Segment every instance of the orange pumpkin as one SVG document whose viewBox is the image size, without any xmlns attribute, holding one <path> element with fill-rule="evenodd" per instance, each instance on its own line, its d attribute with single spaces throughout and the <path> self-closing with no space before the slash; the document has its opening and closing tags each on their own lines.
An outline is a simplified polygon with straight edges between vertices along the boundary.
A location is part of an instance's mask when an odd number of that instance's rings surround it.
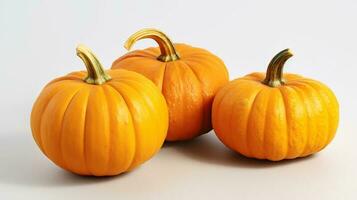
<svg viewBox="0 0 357 200">
<path fill-rule="evenodd" d="M 262 73 L 253 73 L 241 78 L 232 81 L 219 91 L 214 100 L 212 115 L 212 122 L 216 134 L 223 143 L 230 148 L 248 157 L 252 157 L 260 159 L 267 159 L 275 161 L 286 159 L 292 159 L 298 157 L 303 157 L 320 151 L 330 143 L 334 136 L 338 125 L 339 115 L 339 106 L 336 98 L 331 90 L 323 84 L 317 81 L 294 74 L 283 74 L 283 66 L 286 60 L 292 56 L 292 53 L 287 49 L 276 55 L 269 64 L 266 74 Z"/>
<path fill-rule="evenodd" d="M 169 110 L 169 127 L 166 140 L 170 141 L 185 140 L 190 139 L 201 134 L 209 132 L 212 128 L 211 123 L 211 108 L 214 96 L 218 90 L 220 88 L 229 81 L 227 69 L 221 59 L 204 49 L 194 47 L 184 44 L 173 44 L 165 34 L 155 29 L 143 29 L 132 35 L 124 45 L 129 50 L 136 41 L 145 38 L 150 38 L 155 40 L 159 46 L 158 48 L 149 48 L 142 50 L 132 51 L 116 60 L 112 65 L 112 69 L 128 69 L 142 74 L 153 81 L 160 89 L 165 97 Z"/>
<path fill-rule="evenodd" d="M 128 70 L 112 70 L 104 71 L 100 63 L 91 51 L 83 46 L 78 46 L 77 55 L 84 61 L 88 72 L 74 72 L 62 77 L 53 80 L 45 87 L 34 104 L 31 116 L 31 126 L 34 139 L 44 154 L 57 165 L 69 171 L 79 174 L 101 176 L 116 175 L 132 169 L 152 157 L 161 147 L 165 139 L 168 126 L 168 112 L 164 97 L 157 88 L 150 80 L 139 74 Z"/>
</svg>

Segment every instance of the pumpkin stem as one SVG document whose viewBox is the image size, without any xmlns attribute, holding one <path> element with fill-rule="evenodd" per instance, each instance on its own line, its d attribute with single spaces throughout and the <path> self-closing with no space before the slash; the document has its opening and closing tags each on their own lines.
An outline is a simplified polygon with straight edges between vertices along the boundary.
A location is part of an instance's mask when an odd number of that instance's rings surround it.
<svg viewBox="0 0 357 200">
<path fill-rule="evenodd" d="M 87 83 L 91 84 L 100 85 L 112 79 L 111 78 L 107 73 L 106 73 L 101 64 L 97 58 L 92 52 L 89 48 L 84 45 L 78 45 L 76 49 L 77 55 L 82 59 L 86 66 L 88 75 L 87 76 L 84 80 Z"/>
<path fill-rule="evenodd" d="M 285 49 L 277 54 L 270 62 L 266 72 L 266 76 L 263 82 L 265 84 L 271 87 L 277 87 L 284 84 L 283 75 L 283 68 L 285 63 L 289 58 L 293 56 L 293 55 L 290 49 Z"/>
<path fill-rule="evenodd" d="M 158 44 L 160 49 L 161 54 L 157 59 L 161 61 L 166 62 L 174 61 L 179 59 L 179 56 L 173 44 L 169 38 L 162 32 L 158 30 L 154 29 L 142 29 L 130 36 L 126 42 L 125 41 L 124 47 L 128 50 L 130 50 L 134 43 L 139 40 L 143 39 L 148 38 L 154 39 Z"/>
</svg>

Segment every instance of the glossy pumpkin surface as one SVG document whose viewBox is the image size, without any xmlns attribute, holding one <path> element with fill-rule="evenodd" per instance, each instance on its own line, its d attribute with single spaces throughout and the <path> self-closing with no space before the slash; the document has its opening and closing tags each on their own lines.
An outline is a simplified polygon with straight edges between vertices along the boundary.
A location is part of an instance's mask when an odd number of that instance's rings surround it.
<svg viewBox="0 0 357 200">
<path fill-rule="evenodd" d="M 73 72 L 65 76 L 53 80 L 42 90 L 33 107 L 31 115 L 31 126 L 34 139 L 44 154 L 57 165 L 65 169 L 81 175 L 88 175 L 103 176 L 116 175 L 130 170 L 152 157 L 161 147 L 166 136 L 168 125 L 168 112 L 164 97 L 151 81 L 138 73 L 126 70 L 104 71 L 95 57 L 87 48 L 81 46 L 77 48 L 78 54 L 86 64 L 88 71 Z"/>
<path fill-rule="evenodd" d="M 194 47 L 184 44 L 172 44 L 166 35 L 159 31 L 151 29 L 144 29 L 136 33 L 130 37 L 125 46 L 129 49 L 135 41 L 145 38 L 153 38 L 159 45 L 159 47 L 133 51 L 117 59 L 112 65 L 112 69 L 125 69 L 134 71 L 142 74 L 153 81 L 163 93 L 167 102 L 169 110 L 169 128 L 166 140 L 170 141 L 185 140 L 190 139 L 211 130 L 211 108 L 214 96 L 219 89 L 229 81 L 227 69 L 221 59 L 204 49 Z"/>
<path fill-rule="evenodd" d="M 214 100 L 212 115 L 212 121 L 215 132 L 219 139 L 228 147 L 248 157 L 252 157 L 260 159 L 267 159 L 275 161 L 285 159 L 290 159 L 298 157 L 303 157 L 318 152 L 328 145 L 334 137 L 338 125 L 339 117 L 339 106 L 336 98 L 332 91 L 325 85 L 318 81 L 307 78 L 294 74 L 283 74 L 282 69 L 285 62 L 292 54 L 288 49 L 280 53 L 273 59 L 268 68 L 267 73 L 253 73 L 241 78 L 232 81 L 219 91 Z"/>
</svg>

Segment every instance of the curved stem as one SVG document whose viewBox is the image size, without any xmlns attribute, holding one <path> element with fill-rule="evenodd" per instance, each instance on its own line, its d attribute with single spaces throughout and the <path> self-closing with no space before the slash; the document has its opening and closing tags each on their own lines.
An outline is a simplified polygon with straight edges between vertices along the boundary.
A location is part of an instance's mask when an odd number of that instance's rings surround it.
<svg viewBox="0 0 357 200">
<path fill-rule="evenodd" d="M 148 38 L 154 39 L 158 44 L 160 49 L 161 54 L 157 59 L 161 61 L 166 62 L 174 61 L 179 59 L 179 56 L 173 44 L 169 38 L 162 32 L 158 30 L 154 29 L 142 29 L 130 36 L 126 42 L 125 41 L 124 47 L 128 50 L 130 50 L 134 43 L 139 40 L 143 39 Z"/>
<path fill-rule="evenodd" d="M 263 82 L 265 84 L 271 87 L 277 87 L 284 84 L 283 75 L 283 68 L 285 63 L 289 58 L 293 56 L 292 51 L 291 53 L 290 49 L 285 49 L 277 54 L 271 61 L 268 67 L 266 72 L 266 76 Z"/>
<path fill-rule="evenodd" d="M 104 70 L 101 64 L 97 58 L 92 52 L 89 48 L 84 45 L 79 45 L 76 49 L 77 54 L 83 61 L 84 62 L 87 69 L 88 74 L 86 78 L 84 80 L 86 83 L 98 85 L 102 84 L 110 80 L 111 80 L 111 78 Z"/>
</svg>

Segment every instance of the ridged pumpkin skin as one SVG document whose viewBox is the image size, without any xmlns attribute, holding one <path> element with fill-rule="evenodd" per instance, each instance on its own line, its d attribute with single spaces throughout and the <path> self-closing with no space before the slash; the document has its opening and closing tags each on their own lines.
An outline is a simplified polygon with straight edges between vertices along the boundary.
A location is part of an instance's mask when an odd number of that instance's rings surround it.
<svg viewBox="0 0 357 200">
<path fill-rule="evenodd" d="M 168 110 L 163 96 L 152 82 L 140 74 L 126 70 L 110 70 L 106 72 L 113 78 L 109 81 L 100 85 L 93 85 L 82 81 L 87 76 L 87 72 L 75 72 L 54 80 L 47 85 L 40 94 L 33 107 L 31 115 L 31 126 L 34 139 L 44 154 L 57 165 L 69 171 L 83 175 L 107 176 L 119 174 L 130 170 L 152 157 L 161 147 L 165 139 L 168 126 Z"/>
<path fill-rule="evenodd" d="M 142 74 L 153 81 L 162 92 L 166 100 L 169 110 L 169 127 L 166 140 L 171 141 L 186 140 L 208 132 L 212 130 L 211 119 L 211 108 L 214 96 L 219 89 L 229 81 L 227 70 L 222 60 L 216 56 L 205 50 L 200 48 L 196 48 L 185 44 L 173 44 L 180 57 L 178 60 L 167 62 L 159 61 L 160 52 L 160 48 L 149 48 L 142 50 L 132 51 L 116 60 L 112 65 L 112 69 L 128 69 Z"/>
<path fill-rule="evenodd" d="M 265 73 L 253 73 L 241 78 L 237 79 L 231 82 L 219 91 L 214 99 L 212 115 L 212 121 L 215 132 L 218 137 L 227 147 L 248 157 L 276 161 L 284 159 L 292 159 L 298 157 L 303 157 L 318 152 L 328 145 L 334 137 L 338 125 L 339 115 L 339 106 L 336 98 L 331 90 L 323 84 L 317 81 L 306 78 L 293 74 L 284 74 L 285 84 L 277 87 L 270 87 L 263 83 L 265 77 Z"/>
</svg>

